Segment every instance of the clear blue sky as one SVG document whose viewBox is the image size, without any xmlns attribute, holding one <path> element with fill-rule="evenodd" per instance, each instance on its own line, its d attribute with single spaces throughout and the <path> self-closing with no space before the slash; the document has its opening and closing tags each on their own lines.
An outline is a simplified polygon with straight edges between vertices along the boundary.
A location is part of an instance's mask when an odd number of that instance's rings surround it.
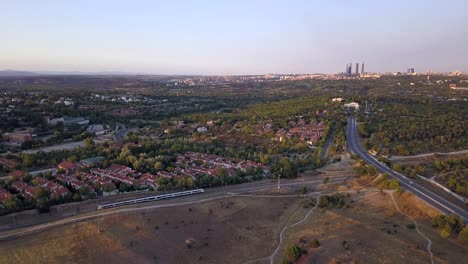
<svg viewBox="0 0 468 264">
<path fill-rule="evenodd" d="M 403 71 L 410 66 L 419 71 L 433 70 L 440 71 L 468 70 L 468 0 L 421 0 L 365 1 L 361 0 L 251 1 L 183 1 L 171 0 L 157 1 L 81 0 L 77 1 L 47 0 L 0 0 L 0 69 L 76 71 L 113 71 L 142 72 L 160 74 L 234 74 L 339 72 L 344 70 L 346 63 L 365 61 L 367 71 Z"/>
</svg>

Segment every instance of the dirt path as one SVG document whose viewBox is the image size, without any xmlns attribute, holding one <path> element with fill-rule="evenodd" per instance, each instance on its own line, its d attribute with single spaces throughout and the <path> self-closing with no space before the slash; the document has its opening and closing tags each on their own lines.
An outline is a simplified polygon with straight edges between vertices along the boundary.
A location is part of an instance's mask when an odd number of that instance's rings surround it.
<svg viewBox="0 0 468 264">
<path fill-rule="evenodd" d="M 445 153 L 436 152 L 430 153 L 426 153 L 417 155 L 409 156 L 394 156 L 389 159 L 392 161 L 403 160 L 419 158 L 428 157 L 436 155 L 446 156 L 455 155 L 468 154 L 468 150 L 459 150 L 461 151 L 457 151 Z"/>
<path fill-rule="evenodd" d="M 249 261 L 244 263 L 245 264 L 253 263 L 262 261 L 269 260 L 270 264 L 273 264 L 274 258 L 277 254 L 281 247 L 283 240 L 283 235 L 286 230 L 290 228 L 300 224 L 306 221 L 313 212 L 318 208 L 320 196 L 317 199 L 315 206 L 309 210 L 307 214 L 300 220 L 297 222 L 287 226 L 283 227 L 280 233 L 279 237 L 279 241 L 277 246 L 274 251 L 270 256 L 263 258 Z"/>
<path fill-rule="evenodd" d="M 387 191 L 385 192 L 389 193 L 395 206 L 398 211 L 406 216 L 413 221 L 414 225 L 415 223 L 416 230 L 420 235 L 422 237 L 428 242 L 427 247 L 428 254 L 430 255 L 431 263 L 432 264 L 434 264 L 433 254 L 431 250 L 432 241 L 422 233 L 419 229 L 418 223 L 410 216 L 402 211 L 401 210 L 397 204 L 395 199 L 393 195 L 394 191 Z"/>
</svg>

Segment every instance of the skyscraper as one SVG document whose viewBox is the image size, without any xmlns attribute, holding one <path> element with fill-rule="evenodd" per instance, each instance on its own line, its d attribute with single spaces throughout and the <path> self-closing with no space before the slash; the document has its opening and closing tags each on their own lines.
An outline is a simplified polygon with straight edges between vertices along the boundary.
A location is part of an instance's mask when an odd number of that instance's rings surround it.
<svg viewBox="0 0 468 264">
<path fill-rule="evenodd" d="M 359 63 L 356 63 L 355 74 L 358 75 L 359 73 Z"/>
<path fill-rule="evenodd" d="M 362 62 L 361 69 L 361 74 L 364 74 L 364 62 Z"/>
</svg>

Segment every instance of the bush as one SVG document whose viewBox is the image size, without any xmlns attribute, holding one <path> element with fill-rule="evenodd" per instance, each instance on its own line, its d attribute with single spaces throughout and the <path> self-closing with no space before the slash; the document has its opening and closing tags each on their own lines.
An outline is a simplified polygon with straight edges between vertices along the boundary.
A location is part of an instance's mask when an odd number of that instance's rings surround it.
<svg viewBox="0 0 468 264">
<path fill-rule="evenodd" d="M 468 244 L 468 225 L 466 225 L 460 232 L 458 238 L 459 238 L 461 242 Z"/>
<path fill-rule="evenodd" d="M 320 244 L 318 240 L 317 239 L 313 239 L 310 243 L 310 245 L 312 248 L 316 248 L 320 246 Z"/>
<path fill-rule="evenodd" d="M 346 240 L 342 242 L 342 246 L 347 250 L 350 250 L 349 244 Z"/>
<path fill-rule="evenodd" d="M 412 224 L 408 224 L 405 226 L 409 229 L 415 229 L 416 228 L 415 224 L 414 224 L 410 223 Z"/>
<path fill-rule="evenodd" d="M 291 245 L 287 250 L 286 255 L 290 261 L 297 261 L 302 255 L 302 250 L 299 246 L 295 245 Z"/>
<path fill-rule="evenodd" d="M 446 238 L 450 236 L 451 232 L 444 228 L 445 229 L 441 229 L 440 231 L 440 235 L 442 238 Z"/>
<path fill-rule="evenodd" d="M 320 197 L 318 206 L 322 208 L 324 207 L 333 208 L 335 207 L 340 208 L 344 207 L 345 203 L 344 198 L 344 196 L 340 194 L 335 194 L 331 195 L 325 195 Z"/>
<path fill-rule="evenodd" d="M 449 237 L 452 233 L 455 234 L 459 234 L 464 228 L 464 223 L 462 219 L 453 215 L 445 216 L 447 215 L 440 215 L 433 218 L 432 223 L 433 227 L 438 227 L 440 230 L 440 235 L 444 238 L 445 238 Z"/>
</svg>

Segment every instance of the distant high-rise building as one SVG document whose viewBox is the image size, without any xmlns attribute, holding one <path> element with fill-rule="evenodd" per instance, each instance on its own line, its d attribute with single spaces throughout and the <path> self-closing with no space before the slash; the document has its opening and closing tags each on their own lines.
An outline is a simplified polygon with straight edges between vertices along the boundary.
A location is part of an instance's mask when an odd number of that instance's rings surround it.
<svg viewBox="0 0 468 264">
<path fill-rule="evenodd" d="M 361 74 L 364 74 L 364 62 L 362 62 L 361 69 Z"/>
<path fill-rule="evenodd" d="M 352 63 L 350 63 L 348 67 L 347 75 L 348 73 L 348 75 L 352 75 Z"/>
<path fill-rule="evenodd" d="M 355 74 L 358 75 L 359 73 L 359 63 L 356 63 Z"/>
</svg>

